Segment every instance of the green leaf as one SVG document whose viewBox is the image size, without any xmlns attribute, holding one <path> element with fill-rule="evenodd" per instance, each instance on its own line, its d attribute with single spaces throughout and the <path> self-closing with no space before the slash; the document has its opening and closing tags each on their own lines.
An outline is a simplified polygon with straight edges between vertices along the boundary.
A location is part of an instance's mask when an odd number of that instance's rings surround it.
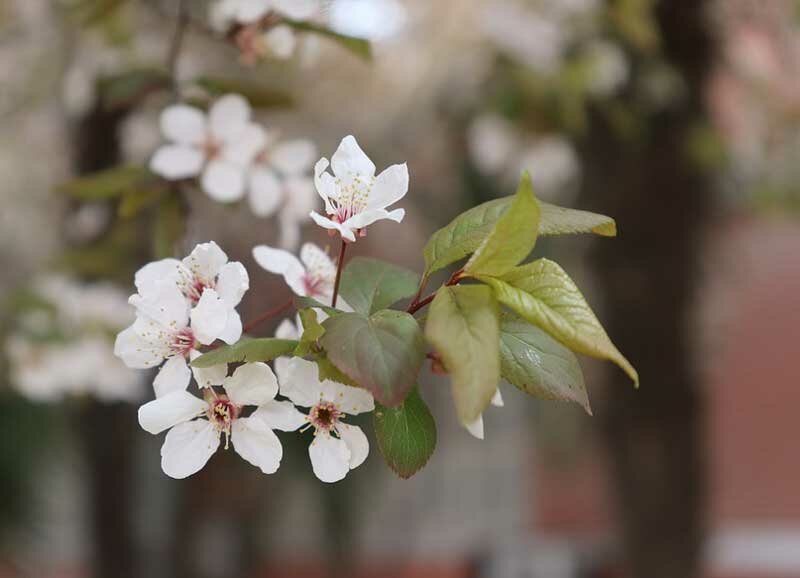
<svg viewBox="0 0 800 578">
<path fill-rule="evenodd" d="M 320 341 L 332 363 L 362 387 L 369 390 L 380 403 L 389 406 L 394 406 L 402 402 L 409 390 L 414 386 L 425 355 L 425 343 L 420 329 L 415 319 L 409 313 L 387 310 L 382 310 L 369 317 L 358 313 L 342 313 L 323 322 L 325 333 Z"/>
<path fill-rule="evenodd" d="M 241 94 L 255 108 L 282 108 L 291 106 L 293 102 L 292 96 L 285 92 L 277 91 L 265 84 L 237 78 L 202 77 L 194 80 L 194 84 L 200 87 L 213 97 L 217 97 L 232 93 Z"/>
<path fill-rule="evenodd" d="M 297 306 L 303 308 L 310 308 L 321 309 L 330 316 L 334 316 L 342 313 L 342 311 L 323 304 L 314 298 L 303 296 L 295 296 L 294 299 Z"/>
<path fill-rule="evenodd" d="M 624 370 L 638 387 L 638 373 L 613 344 L 576 285 L 558 264 L 546 259 L 540 259 L 531 263 L 518 267 L 499 278 L 481 276 L 477 277 L 492 287 L 498 300 L 528 321 L 542 329 L 564 345 L 577 352 L 614 362 Z"/>
<path fill-rule="evenodd" d="M 318 376 L 320 381 L 329 380 L 354 387 L 361 387 L 355 381 L 346 375 L 333 364 L 324 352 L 323 352 L 314 356 L 313 361 L 317 364 L 318 370 Z"/>
<path fill-rule="evenodd" d="M 246 338 L 233 345 L 227 345 L 219 347 L 202 355 L 194 360 L 191 365 L 198 368 L 206 368 L 222 364 L 245 362 L 249 363 L 270 361 L 281 356 L 292 355 L 298 344 L 297 340 L 289 340 L 273 338 L 246 339 Z"/>
<path fill-rule="evenodd" d="M 345 300 L 355 311 L 368 315 L 376 311 L 387 308 L 402 299 L 414 296 L 417 290 L 420 278 L 418 274 L 409 270 L 380 260 L 361 257 L 356 257 L 349 262 L 342 274 L 340 293 Z"/>
<path fill-rule="evenodd" d="M 465 273 L 472 274 L 499 275 L 513 268 L 530 254 L 534 247 L 538 235 L 540 216 L 540 209 L 534 194 L 529 173 L 525 171 L 522 176 L 517 192 L 509 208 L 497 221 L 489 234 L 475 251 L 464 268 Z"/>
<path fill-rule="evenodd" d="M 298 312 L 304 330 L 298 345 L 294 352 L 294 356 L 306 356 L 312 351 L 315 345 L 325 332 L 324 327 L 318 322 L 316 312 L 312 309 L 303 309 Z"/>
<path fill-rule="evenodd" d="M 373 419 L 376 436 L 380 450 L 390 468 L 403 479 L 408 479 L 425 466 L 434 452 L 437 439 L 437 432 L 434 419 L 416 387 L 409 394 L 402 404 L 395 408 L 390 408 L 379 405 L 376 406 Z"/>
<path fill-rule="evenodd" d="M 539 235 L 554 235 L 592 233 L 602 236 L 613 237 L 617 234 L 616 224 L 613 218 L 600 214 L 561 207 L 540 201 L 541 217 Z"/>
<path fill-rule="evenodd" d="M 336 32 L 328 28 L 305 21 L 295 21 L 286 19 L 285 23 L 296 30 L 306 32 L 310 32 L 324 36 L 334 41 L 358 56 L 367 60 L 372 60 L 372 50 L 370 42 L 366 39 L 350 36 Z"/>
<path fill-rule="evenodd" d="M 438 291 L 431 305 L 425 328 L 425 336 L 441 357 L 446 368 L 450 373 L 454 400 L 460 421 L 465 425 L 472 424 L 489 404 L 497 389 L 500 378 L 499 331 L 499 307 L 489 288 L 478 285 L 443 287 Z"/>
<path fill-rule="evenodd" d="M 138 166 L 120 166 L 73 179 L 57 187 L 58 191 L 79 200 L 88 201 L 106 200 L 116 198 L 143 188 L 150 187 L 160 179 L 149 172 L 146 168 Z"/>
<path fill-rule="evenodd" d="M 149 187 L 137 189 L 124 194 L 119 205 L 117 210 L 118 214 L 121 218 L 131 218 L 136 216 L 144 210 L 154 205 L 160 200 L 167 190 L 166 183 L 155 183 Z"/>
<path fill-rule="evenodd" d="M 486 202 L 463 213 L 433 235 L 425 246 L 424 253 L 427 274 L 430 274 L 462 259 L 475 251 L 492 230 L 496 222 L 508 209 L 514 197 L 509 197 Z M 586 233 L 593 233 L 604 236 L 616 236 L 616 224 L 612 218 L 599 214 L 565 208 L 539 201 L 540 213 L 539 236 L 552 235 Z"/>
<path fill-rule="evenodd" d="M 504 379 L 524 392 L 541 399 L 571 401 L 580 404 L 591 416 L 591 411 L 582 371 L 576 356 L 568 349 L 550 337 L 540 329 L 517 317 L 508 315 L 501 320 L 500 347 L 501 374 Z"/>
</svg>

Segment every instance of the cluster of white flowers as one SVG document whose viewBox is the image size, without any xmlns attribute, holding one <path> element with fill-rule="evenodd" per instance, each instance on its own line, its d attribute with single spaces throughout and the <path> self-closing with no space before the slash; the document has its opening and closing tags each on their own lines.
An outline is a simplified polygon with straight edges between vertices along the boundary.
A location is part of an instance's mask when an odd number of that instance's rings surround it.
<svg viewBox="0 0 800 578">
<path fill-rule="evenodd" d="M 301 226 L 317 203 L 311 172 L 317 148 L 307 139 L 281 140 L 277 131 L 268 131 L 252 120 L 252 109 L 241 95 L 230 94 L 222 97 L 213 104 L 207 114 L 198 108 L 185 104 L 176 104 L 168 107 L 162 112 L 160 122 L 162 132 L 168 143 L 160 147 L 150 159 L 150 170 L 168 180 L 199 179 L 200 185 L 210 198 L 223 203 L 240 201 L 246 196 L 255 215 L 262 217 L 277 215 L 281 228 L 281 245 L 294 250 L 299 242 Z"/>
<path fill-rule="evenodd" d="M 374 400 L 369 391 L 321 379 L 315 363 L 299 358 L 280 358 L 274 361 L 276 374 L 266 363 L 247 363 L 237 366 L 229 376 L 228 363 L 208 368 L 190 368 L 189 362 L 199 356 L 201 347 L 214 347 L 217 339 L 232 345 L 241 339 L 243 330 L 237 307 L 249 287 L 249 276 L 241 262 L 229 262 L 226 254 L 213 242 L 198 245 L 185 260 L 166 259 L 146 265 L 135 274 L 136 293 L 128 299 L 136 311 L 136 321 L 116 337 L 115 352 L 129 368 L 161 367 L 152 384 L 156 398 L 140 407 L 139 420 L 143 429 L 155 435 L 168 430 L 161 452 L 163 472 L 174 478 L 184 478 L 200 470 L 220 446 L 222 437 L 239 455 L 265 473 L 275 473 L 282 459 L 282 445 L 274 431 L 315 430 L 309 453 L 314 473 L 323 482 L 337 482 L 365 460 L 369 452 L 368 438 L 359 427 L 346 422 L 347 417 L 374 410 Z M 370 224 L 382 219 L 402 221 L 404 210 L 385 210 L 407 194 L 408 174 L 406 165 L 394 165 L 375 177 L 376 167 L 351 136 L 347 136 L 331 159 L 335 176 L 325 173 L 328 159 L 318 161 L 315 181 L 329 217 L 312 212 L 313 219 L 347 242 L 356 242 Z M 242 182 L 238 176 L 222 181 L 213 172 L 234 174 L 233 168 L 211 167 L 212 163 L 230 163 L 224 156 L 209 161 L 207 140 L 211 134 L 225 151 L 246 149 L 250 130 L 240 124 L 234 135 L 230 125 L 215 119 L 220 107 L 235 106 L 229 101 L 214 106 L 208 128 L 200 112 L 178 105 L 165 115 L 168 126 L 179 116 L 196 128 L 193 139 L 183 138 L 156 154 L 154 165 L 171 175 L 187 173 L 175 167 L 191 159 L 192 172 L 204 170 L 213 174 L 208 180 L 217 192 L 227 193 Z M 284 250 L 261 245 L 252 249 L 256 262 L 267 271 L 282 275 L 290 289 L 298 296 L 312 297 L 324 305 L 332 304 L 337 267 L 323 249 L 307 242 L 298 257 Z M 301 326 L 287 319 L 278 327 L 278 337 L 297 339 Z M 198 396 L 187 391 L 193 377 L 202 395 Z M 339 310 L 351 310 L 347 304 L 338 299 Z M 287 163 L 302 154 L 287 152 Z M 296 406 L 309 409 L 301 413 Z"/>
<path fill-rule="evenodd" d="M 5 349 L 9 359 L 11 383 L 24 397 L 41 402 L 56 402 L 67 396 L 90 395 L 103 402 L 134 401 L 142 397 L 140 376 L 126 367 L 114 356 L 110 337 L 131 321 L 131 314 L 125 306 L 125 294 L 109 284 L 84 284 L 63 276 L 51 275 L 40 279 L 33 285 L 33 294 L 39 302 L 36 307 L 22 315 L 17 328 L 8 338 Z"/>
<path fill-rule="evenodd" d="M 259 59 L 269 55 L 282 59 L 289 59 L 294 53 L 297 46 L 297 38 L 294 29 L 280 20 L 285 19 L 296 21 L 303 21 L 311 19 L 321 11 L 321 0 L 219 0 L 211 5 L 209 17 L 212 29 L 225 33 L 229 32 L 232 27 L 241 27 L 236 34 L 236 41 L 241 51 L 244 64 L 253 64 Z M 265 27 L 265 20 L 273 15 L 277 18 L 277 24 L 270 23 Z"/>
</svg>

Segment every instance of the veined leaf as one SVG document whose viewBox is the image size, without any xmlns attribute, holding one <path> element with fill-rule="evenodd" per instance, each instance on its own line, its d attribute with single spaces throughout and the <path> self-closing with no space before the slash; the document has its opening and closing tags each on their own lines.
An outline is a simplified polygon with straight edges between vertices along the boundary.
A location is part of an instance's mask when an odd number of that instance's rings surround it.
<svg viewBox="0 0 800 578">
<path fill-rule="evenodd" d="M 285 23 L 296 30 L 304 32 L 309 32 L 324 36 L 334 41 L 358 56 L 367 60 L 372 60 L 372 50 L 370 42 L 367 39 L 350 36 L 336 32 L 328 28 L 306 21 L 295 21 L 286 19 Z"/>
<path fill-rule="evenodd" d="M 403 479 L 409 478 L 425 466 L 436 448 L 437 432 L 434 418 L 415 386 L 399 407 L 393 408 L 377 405 L 374 414 L 374 426 L 379 448 L 387 463 L 394 472 Z"/>
<path fill-rule="evenodd" d="M 233 345 L 227 345 L 219 347 L 202 355 L 194 360 L 190 365 L 200 368 L 206 368 L 222 364 L 244 362 L 250 363 L 270 361 L 278 357 L 292 354 L 297 346 L 299 341 L 273 338 L 259 338 L 257 339 L 244 339 Z"/>
<path fill-rule="evenodd" d="M 534 248 L 539 229 L 540 209 L 534 194 L 530 174 L 524 171 L 515 196 L 509 208 L 497 221 L 489 234 L 475 251 L 463 269 L 467 274 L 500 275 L 511 269 L 528 256 Z"/>
<path fill-rule="evenodd" d="M 439 290 L 431 304 L 425 328 L 425 335 L 440 356 L 450 374 L 454 400 L 459 420 L 465 425 L 472 424 L 489 404 L 497 389 L 500 378 L 499 331 L 499 307 L 489 288 L 478 285 L 444 287 Z"/>
<path fill-rule="evenodd" d="M 387 308 L 402 299 L 411 297 L 416 293 L 419 283 L 419 275 L 412 271 L 380 260 L 361 257 L 356 257 L 349 262 L 342 274 L 340 294 L 355 311 L 368 315 L 376 311 Z"/>
<path fill-rule="evenodd" d="M 564 345 L 577 352 L 614 362 L 625 371 L 638 387 L 638 373 L 613 344 L 595 315 L 575 284 L 559 265 L 547 259 L 540 259 L 531 263 L 516 268 L 499 278 L 479 276 L 480 280 L 492 287 L 497 299 L 529 322 L 539 327 Z"/>
<path fill-rule="evenodd" d="M 514 197 L 507 197 L 486 202 L 463 213 L 433 235 L 425 246 L 424 252 L 426 271 L 430 274 L 462 259 L 474 252 L 488 235 L 496 222 L 508 209 Z M 616 224 L 612 218 L 599 214 L 566 208 L 539 201 L 540 213 L 539 236 L 567 234 L 592 233 L 604 236 L 616 236 Z"/>
<path fill-rule="evenodd" d="M 295 296 L 294 298 L 295 302 L 299 308 L 309 308 L 320 309 L 330 316 L 334 316 L 342 313 L 342 311 L 323 304 L 317 300 L 313 298 L 305 296 Z"/>
<path fill-rule="evenodd" d="M 368 317 L 358 313 L 342 313 L 323 322 L 325 332 L 320 341 L 330 360 L 336 367 L 362 387 L 369 390 L 381 404 L 393 407 L 401 403 L 415 383 L 425 355 L 424 339 L 415 318 L 405 312 L 382 310 Z"/>
<path fill-rule="evenodd" d="M 591 411 L 582 371 L 576 356 L 570 350 L 553 339 L 540 329 L 513 315 L 506 315 L 501 319 L 500 344 L 501 373 L 503 378 L 524 392 L 541 399 L 571 401 L 579 404 L 591 415 Z"/>
<path fill-rule="evenodd" d="M 318 321 L 316 312 L 312 309 L 301 309 L 298 313 L 302 323 L 303 331 L 301 338 L 297 347 L 293 355 L 302 357 L 307 355 L 311 352 L 313 347 L 324 334 L 325 330 Z"/>
</svg>

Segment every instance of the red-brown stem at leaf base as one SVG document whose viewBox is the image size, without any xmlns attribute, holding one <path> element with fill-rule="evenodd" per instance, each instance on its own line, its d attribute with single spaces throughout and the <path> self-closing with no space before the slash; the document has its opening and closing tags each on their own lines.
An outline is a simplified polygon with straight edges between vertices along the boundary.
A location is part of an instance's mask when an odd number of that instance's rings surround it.
<svg viewBox="0 0 800 578">
<path fill-rule="evenodd" d="M 437 292 L 434 293 L 419 301 L 417 296 L 412 302 L 407 309 L 407 313 L 413 315 L 419 310 L 426 306 L 434 299 Z M 451 286 L 457 284 L 461 279 L 464 271 L 460 269 L 453 273 L 447 282 L 442 286 Z"/>
<path fill-rule="evenodd" d="M 294 299 L 289 297 L 289 300 L 281 305 L 265 312 L 246 324 L 243 329 L 243 334 L 253 330 L 257 326 L 266 321 L 281 314 L 294 306 Z"/>
<path fill-rule="evenodd" d="M 335 308 L 337 303 L 338 296 L 345 255 L 347 245 L 346 241 L 342 238 L 340 251 L 337 264 L 337 269 L 331 305 L 331 307 Z"/>
</svg>

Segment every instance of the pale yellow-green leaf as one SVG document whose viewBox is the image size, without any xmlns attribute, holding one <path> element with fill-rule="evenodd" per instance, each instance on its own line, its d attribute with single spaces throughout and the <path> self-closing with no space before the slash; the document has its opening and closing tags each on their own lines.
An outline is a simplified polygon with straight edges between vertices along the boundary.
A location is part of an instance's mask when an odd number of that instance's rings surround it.
<svg viewBox="0 0 800 578">
<path fill-rule="evenodd" d="M 496 391 L 500 378 L 500 346 L 499 307 L 489 288 L 478 285 L 444 287 L 439 290 L 431 305 L 425 328 L 426 337 L 441 358 L 450 375 L 454 401 L 459 419 L 465 425 L 472 424 L 489 404 Z"/>
<path fill-rule="evenodd" d="M 497 299 L 529 322 L 541 328 L 557 340 L 574 351 L 614 362 L 623 369 L 638 387 L 639 379 L 635 369 L 613 344 L 594 313 L 573 281 L 559 265 L 547 259 L 540 259 L 531 263 L 516 268 L 497 278 L 481 276 L 480 280 L 491 286 Z"/>
<path fill-rule="evenodd" d="M 554 235 L 588 233 L 611 237 L 616 236 L 617 232 L 615 220 L 610 217 L 601 214 L 566 208 L 546 203 L 540 201 L 541 219 L 539 235 Z"/>
</svg>

